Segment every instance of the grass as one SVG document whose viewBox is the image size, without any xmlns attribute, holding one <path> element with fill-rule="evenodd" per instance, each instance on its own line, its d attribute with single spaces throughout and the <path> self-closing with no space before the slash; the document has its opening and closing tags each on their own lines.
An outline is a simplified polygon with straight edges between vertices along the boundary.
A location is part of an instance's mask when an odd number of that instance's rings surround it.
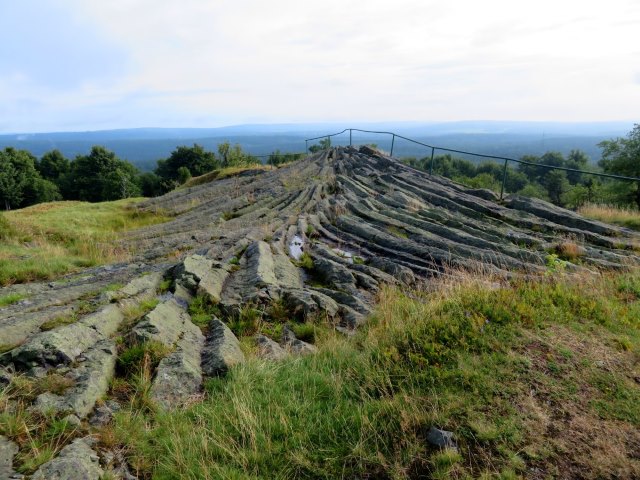
<svg viewBox="0 0 640 480">
<path fill-rule="evenodd" d="M 254 358 L 231 370 L 227 377 L 207 380 L 204 401 L 168 413 L 132 408 L 119 412 L 108 436 L 114 444 L 123 446 L 136 475 L 146 478 L 526 478 L 534 473 L 541 478 L 639 478 L 640 466 L 635 449 L 640 442 L 640 394 L 638 366 L 640 362 L 640 271 L 631 273 L 586 277 L 566 277 L 559 273 L 534 281 L 514 281 L 498 289 L 485 289 L 486 280 L 470 277 L 458 282 L 443 283 L 434 293 L 411 292 L 409 296 L 390 286 L 381 290 L 378 308 L 367 326 L 351 339 L 321 328 L 314 333 L 319 354 L 271 363 Z M 459 452 L 429 448 L 424 437 L 431 425 L 455 432 Z"/>
<path fill-rule="evenodd" d="M 79 434 L 78 429 L 65 420 L 38 413 L 28 408 L 28 404 L 40 394 L 48 391 L 56 394 L 60 394 L 73 385 L 72 381 L 58 374 L 50 374 L 42 378 L 36 379 L 19 376 L 13 377 L 11 383 L 0 391 L 0 434 L 8 437 L 19 445 L 20 450 L 16 457 L 17 470 L 24 474 L 33 473 L 39 466 L 53 458 L 63 447 Z"/>
<path fill-rule="evenodd" d="M 246 171 L 261 170 L 273 170 L 275 167 L 269 165 L 257 164 L 245 166 L 229 167 L 215 170 L 199 176 L 191 178 L 181 186 L 178 188 L 187 188 L 209 183 L 215 180 L 219 180 L 238 175 Z"/>
<path fill-rule="evenodd" d="M 634 208 L 618 207 L 610 205 L 588 204 L 578 209 L 578 213 L 586 217 L 608 223 L 618 225 L 637 230 L 640 230 L 640 211 Z"/>
<path fill-rule="evenodd" d="M 0 285 L 5 286 L 10 284 L 54 278 L 82 267 L 92 266 L 114 261 L 125 261 L 131 253 L 119 243 L 115 241 L 120 233 L 141 227 L 162 222 L 168 219 L 162 215 L 149 212 L 141 212 L 135 208 L 136 199 L 127 199 L 113 202 L 93 203 L 67 201 L 40 204 L 23 209 L 2 213 L 0 224 Z"/>
<path fill-rule="evenodd" d="M 3 307 L 11 305 L 16 303 L 26 298 L 26 295 L 22 294 L 15 293 L 11 294 L 0 297 L 0 307 Z"/>
</svg>

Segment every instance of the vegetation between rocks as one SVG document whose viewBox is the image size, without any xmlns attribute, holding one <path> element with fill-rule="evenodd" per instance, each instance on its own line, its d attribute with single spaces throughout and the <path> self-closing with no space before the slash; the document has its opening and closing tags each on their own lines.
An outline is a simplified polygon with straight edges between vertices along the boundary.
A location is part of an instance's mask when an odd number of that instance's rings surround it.
<svg viewBox="0 0 640 480">
<path fill-rule="evenodd" d="M 638 363 L 640 358 L 640 272 L 585 277 L 554 275 L 535 281 L 516 281 L 487 289 L 487 280 L 471 276 L 442 284 L 434 293 L 405 292 L 387 286 L 380 291 L 378 307 L 369 324 L 351 339 L 323 329 L 315 332 L 319 354 L 269 363 L 252 357 L 246 364 L 232 368 L 226 377 L 208 380 L 203 401 L 172 412 L 157 412 L 147 409 L 125 408 L 105 433 L 112 445 L 122 445 L 136 474 L 146 478 L 452 478 L 504 478 L 574 476 L 585 478 L 636 478 L 640 473 L 640 463 L 634 453 L 640 443 L 640 396 Z M 459 451 L 430 448 L 424 437 L 431 425 L 454 431 Z"/>
</svg>

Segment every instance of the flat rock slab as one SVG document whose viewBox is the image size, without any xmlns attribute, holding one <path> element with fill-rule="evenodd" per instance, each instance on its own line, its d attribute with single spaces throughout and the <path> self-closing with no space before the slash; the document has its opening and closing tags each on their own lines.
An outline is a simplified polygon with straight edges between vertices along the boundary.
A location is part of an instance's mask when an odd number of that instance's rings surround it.
<svg viewBox="0 0 640 480">
<path fill-rule="evenodd" d="M 42 465 L 31 478 L 34 480 L 98 480 L 105 474 L 99 463 L 99 458 L 96 452 L 90 447 L 85 439 L 77 439 L 62 449 L 57 457 Z"/>
<path fill-rule="evenodd" d="M 202 384 L 201 355 L 205 339 L 199 328 L 189 321 L 185 326 L 185 331 L 182 337 L 177 343 L 176 350 L 160 361 L 151 389 L 151 397 L 157 404 L 166 409 L 182 405 L 191 397 L 199 392 Z"/>
<path fill-rule="evenodd" d="M 74 385 L 61 395 L 57 395 L 47 392 L 38 396 L 35 403 L 34 408 L 40 412 L 67 413 L 74 413 L 80 418 L 85 418 L 93 409 L 97 400 L 105 395 L 108 390 L 109 383 L 114 374 L 117 352 L 114 342 L 110 340 L 102 340 L 84 354 L 78 367 L 75 368 L 66 376 L 74 381 Z"/>
<path fill-rule="evenodd" d="M 210 376 L 223 375 L 232 367 L 245 361 L 245 356 L 241 349 L 239 341 L 233 333 L 223 322 L 214 317 L 209 324 L 209 330 L 205 345 L 202 354 L 202 371 L 205 375 Z"/>
<path fill-rule="evenodd" d="M 185 323 L 190 321 L 190 317 L 173 298 L 157 305 L 145 318 L 134 327 L 131 332 L 131 336 L 134 342 L 142 343 L 146 342 L 155 341 L 167 346 L 171 347 L 178 341 L 185 329 Z"/>
<path fill-rule="evenodd" d="M 11 352 L 11 359 L 18 368 L 29 368 L 35 366 L 56 366 L 60 364 L 67 364 L 73 361 L 83 352 L 103 338 L 99 332 L 88 326 L 76 323 L 57 328 L 53 330 L 39 333 L 32 337 L 25 343 Z"/>
</svg>

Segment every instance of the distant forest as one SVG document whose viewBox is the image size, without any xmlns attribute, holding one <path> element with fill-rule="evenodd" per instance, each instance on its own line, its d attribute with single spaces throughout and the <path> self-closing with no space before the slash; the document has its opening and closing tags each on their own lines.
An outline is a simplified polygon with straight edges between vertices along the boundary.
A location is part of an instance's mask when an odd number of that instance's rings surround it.
<svg viewBox="0 0 640 480">
<path fill-rule="evenodd" d="M 7 210 L 55 200 L 77 200 L 95 202 L 141 196 L 151 197 L 163 194 L 183 184 L 193 176 L 199 176 L 215 169 L 260 164 L 259 158 L 244 151 L 240 145 L 225 141 L 218 144 L 215 153 L 198 144 L 176 147 L 168 157 L 157 161 L 154 170 L 143 172 L 130 162 L 119 158 L 114 152 L 102 146 L 93 146 L 88 154 L 68 159 L 57 149 L 46 152 L 39 159 L 27 150 L 8 147 L 0 151 L 0 204 Z M 602 141 L 598 146 L 602 151 L 600 161 L 595 165 L 584 151 L 573 149 L 566 155 L 557 151 L 549 151 L 541 155 L 522 155 L 521 159 L 534 165 L 508 166 L 505 184 L 505 192 L 540 198 L 564 207 L 577 208 L 586 203 L 603 203 L 640 206 L 640 183 L 612 180 L 575 172 L 569 172 L 540 167 L 535 164 L 589 171 L 598 171 L 640 178 L 640 125 L 636 125 L 626 137 Z M 475 162 L 447 154 L 434 157 L 433 171 L 468 186 L 500 191 L 503 177 L 503 165 L 496 162 Z M 266 163 L 273 165 L 291 162 L 301 158 L 303 154 L 282 153 L 277 150 L 266 157 Z M 413 167 L 430 170 L 430 157 L 404 157 L 403 161 Z M 312 152 L 332 145 L 331 141 L 323 140 L 309 148 Z"/>
<path fill-rule="evenodd" d="M 179 186 L 191 178 L 221 168 L 261 164 L 259 159 L 244 152 L 240 146 L 224 142 L 217 146 L 217 152 L 209 151 L 197 144 L 177 147 L 168 158 L 157 161 L 154 172 L 142 172 L 130 162 L 118 158 L 115 153 L 102 146 L 93 146 L 89 154 L 77 156 L 70 160 L 58 150 L 47 151 L 39 160 L 29 151 L 7 147 L 0 152 L 0 204 L 6 210 L 21 208 L 39 203 L 60 200 L 75 200 L 96 202 L 141 196 L 151 197 L 163 194 Z M 302 155 L 286 154 L 275 151 L 266 158 L 267 164 L 276 165 L 298 159 Z"/>
</svg>

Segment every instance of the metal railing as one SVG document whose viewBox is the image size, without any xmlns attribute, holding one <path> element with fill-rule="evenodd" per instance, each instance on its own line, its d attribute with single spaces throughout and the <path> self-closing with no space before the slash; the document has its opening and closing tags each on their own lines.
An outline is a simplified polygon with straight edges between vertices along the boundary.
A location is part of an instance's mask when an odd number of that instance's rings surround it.
<svg viewBox="0 0 640 480">
<path fill-rule="evenodd" d="M 392 156 L 396 138 L 404 140 L 431 149 L 431 154 L 429 168 L 429 175 L 433 174 L 434 155 L 436 150 L 441 151 L 466 155 L 476 157 L 504 161 L 503 172 L 503 176 L 501 186 L 500 199 L 503 199 L 506 180 L 508 163 L 513 162 L 519 164 L 527 165 L 554 170 L 559 170 L 569 172 L 573 172 L 607 178 L 629 181 L 636 181 L 640 183 L 640 178 L 582 170 L 565 167 L 556 166 L 537 163 L 507 157 L 483 154 L 436 146 L 421 142 L 392 132 L 382 131 L 375 131 L 352 128 L 347 128 L 340 132 L 307 139 L 305 141 L 305 152 L 309 152 L 309 142 L 315 140 L 326 139 L 330 142 L 331 137 L 337 136 L 349 132 L 349 145 L 353 146 L 353 131 L 372 134 L 391 135 L 391 141 L 390 156 Z"/>
</svg>

